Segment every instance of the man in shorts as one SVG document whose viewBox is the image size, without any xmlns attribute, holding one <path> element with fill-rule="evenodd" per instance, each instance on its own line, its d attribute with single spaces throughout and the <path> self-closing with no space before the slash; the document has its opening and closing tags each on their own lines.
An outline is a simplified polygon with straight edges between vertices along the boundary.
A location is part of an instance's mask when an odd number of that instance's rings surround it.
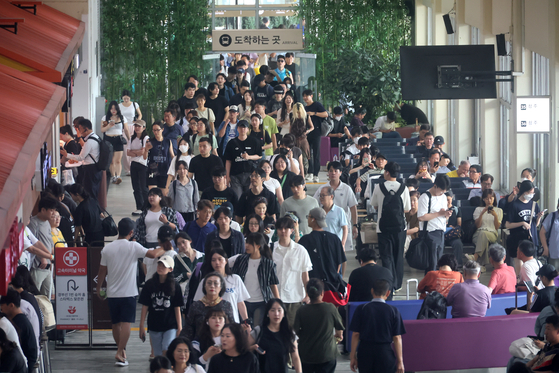
<svg viewBox="0 0 559 373">
<path fill-rule="evenodd" d="M 131 324 L 135 322 L 136 310 L 136 298 L 138 291 L 136 284 L 137 267 L 138 259 L 145 257 L 152 258 L 157 258 L 164 254 L 164 249 L 159 247 L 150 251 L 138 243 L 130 240 L 134 233 L 135 223 L 129 218 L 123 218 L 118 225 L 118 239 L 106 245 L 101 252 L 101 256 L 96 293 L 102 300 L 107 299 L 111 317 L 113 336 L 117 345 L 116 361 L 115 366 L 129 366 L 126 356 L 126 347 L 131 331 Z M 106 277 L 106 291 L 101 290 Z"/>
</svg>

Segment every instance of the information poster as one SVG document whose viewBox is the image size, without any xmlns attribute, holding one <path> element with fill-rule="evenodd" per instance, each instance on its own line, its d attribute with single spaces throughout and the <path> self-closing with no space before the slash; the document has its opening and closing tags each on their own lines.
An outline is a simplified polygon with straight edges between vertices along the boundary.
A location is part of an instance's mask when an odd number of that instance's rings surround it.
<svg viewBox="0 0 559 373">
<path fill-rule="evenodd" d="M 88 329 L 88 299 L 87 266 L 87 249 L 81 247 L 77 248 L 55 247 L 56 271 L 56 309 L 57 329 Z"/>
<path fill-rule="evenodd" d="M 550 109 L 550 97 L 544 96 L 540 97 L 516 97 L 516 123 L 517 133 L 549 133 L 550 131 L 551 118 Z"/>
</svg>

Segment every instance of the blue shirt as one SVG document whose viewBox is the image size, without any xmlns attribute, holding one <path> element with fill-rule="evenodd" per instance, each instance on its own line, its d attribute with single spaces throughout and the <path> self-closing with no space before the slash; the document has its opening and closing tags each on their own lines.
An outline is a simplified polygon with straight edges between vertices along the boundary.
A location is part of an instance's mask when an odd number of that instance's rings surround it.
<svg viewBox="0 0 559 373">
<path fill-rule="evenodd" d="M 191 247 L 200 252 L 204 253 L 205 249 L 205 245 L 208 234 L 217 229 L 215 225 L 209 222 L 203 227 L 199 226 L 196 221 L 192 221 L 187 223 L 184 228 L 183 231 L 187 233 L 191 237 L 192 241 Z"/>
<path fill-rule="evenodd" d="M 276 76 L 274 79 L 274 81 L 278 81 L 283 82 L 283 80 L 287 77 L 292 77 L 292 75 L 290 71 L 285 68 L 283 70 L 279 70 L 279 68 L 276 68 L 274 71 L 278 74 L 279 78 L 279 80 Z"/>
<path fill-rule="evenodd" d="M 343 234 L 343 226 L 348 226 L 347 217 L 344 210 L 340 207 L 334 204 L 331 210 L 327 213 L 326 218 L 326 222 L 327 226 L 323 229 L 329 232 L 335 234 L 342 240 Z"/>
</svg>

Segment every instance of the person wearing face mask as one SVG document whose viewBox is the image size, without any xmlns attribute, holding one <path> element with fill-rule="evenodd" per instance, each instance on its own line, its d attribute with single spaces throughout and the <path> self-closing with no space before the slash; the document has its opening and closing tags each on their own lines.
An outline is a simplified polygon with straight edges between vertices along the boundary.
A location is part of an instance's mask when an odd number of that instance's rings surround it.
<svg viewBox="0 0 559 373">
<path fill-rule="evenodd" d="M 520 241 L 525 240 L 530 240 L 537 247 L 539 243 L 537 228 L 543 215 L 543 211 L 541 211 L 537 203 L 533 200 L 535 191 L 533 183 L 528 180 L 524 180 L 520 185 L 518 189 L 518 198 L 508 204 L 508 213 L 505 227 L 511 232 L 507 240 L 507 257 L 516 259 L 516 249 Z M 518 265 L 515 260 L 515 267 Z"/>
<path fill-rule="evenodd" d="M 179 154 L 172 159 L 167 173 L 168 177 L 167 180 L 166 189 L 168 190 L 171 182 L 175 179 L 176 173 L 176 164 L 178 161 L 182 161 L 186 162 L 187 169 L 189 165 L 192 158 L 190 148 L 189 141 L 186 135 L 178 139 Z"/>
<path fill-rule="evenodd" d="M 342 109 L 339 105 L 333 109 L 333 113 L 334 125 L 332 131 L 328 135 L 330 138 L 330 142 L 331 148 L 338 148 L 340 142 L 345 142 L 348 136 L 349 130 L 349 124 L 345 120 Z"/>
</svg>

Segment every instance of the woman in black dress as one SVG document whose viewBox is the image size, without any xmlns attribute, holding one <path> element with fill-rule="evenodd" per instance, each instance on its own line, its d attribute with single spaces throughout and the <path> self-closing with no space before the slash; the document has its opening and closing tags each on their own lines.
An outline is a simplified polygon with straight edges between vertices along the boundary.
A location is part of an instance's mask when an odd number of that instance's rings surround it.
<svg viewBox="0 0 559 373">
<path fill-rule="evenodd" d="M 248 345 L 245 331 L 240 324 L 228 324 L 223 327 L 221 335 L 222 352 L 216 355 L 212 358 L 208 373 L 220 373 L 224 372 L 231 373 L 260 373 L 259 363 L 255 355 L 248 350 Z"/>
</svg>

